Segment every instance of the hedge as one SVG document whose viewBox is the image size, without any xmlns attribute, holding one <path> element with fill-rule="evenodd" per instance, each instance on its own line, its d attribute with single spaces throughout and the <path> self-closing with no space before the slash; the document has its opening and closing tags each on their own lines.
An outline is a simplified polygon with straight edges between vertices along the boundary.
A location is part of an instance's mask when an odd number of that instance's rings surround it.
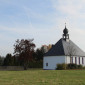
<svg viewBox="0 0 85 85">
<path fill-rule="evenodd" d="M 29 68 L 42 68 L 43 66 L 43 62 L 41 61 L 31 61 L 33 62 L 29 62 L 28 67 Z"/>
<path fill-rule="evenodd" d="M 71 64 L 67 64 L 63 63 L 61 64 L 57 64 L 57 68 L 55 69 L 60 70 L 73 69 L 85 69 L 85 67 L 81 66 L 83 65 Z"/>
</svg>

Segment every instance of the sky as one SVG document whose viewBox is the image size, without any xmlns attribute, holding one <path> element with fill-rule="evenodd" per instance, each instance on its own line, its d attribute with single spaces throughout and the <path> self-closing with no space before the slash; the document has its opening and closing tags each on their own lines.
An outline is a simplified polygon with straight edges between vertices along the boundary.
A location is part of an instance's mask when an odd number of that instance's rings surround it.
<svg viewBox="0 0 85 85">
<path fill-rule="evenodd" d="M 34 41 L 32 41 L 36 44 L 36 48 L 38 48 L 45 44 L 46 45 L 51 44 L 55 44 L 61 37 L 62 39 L 63 29 L 65 28 L 65 24 L 66 22 L 66 26 L 69 31 L 69 35 L 71 40 L 76 44 L 83 50 L 85 51 L 85 0 L 0 0 L 0 55 L 2 56 L 6 56 L 7 53 L 9 53 L 13 54 L 14 50 L 14 44 L 17 39 L 34 39 Z"/>
</svg>

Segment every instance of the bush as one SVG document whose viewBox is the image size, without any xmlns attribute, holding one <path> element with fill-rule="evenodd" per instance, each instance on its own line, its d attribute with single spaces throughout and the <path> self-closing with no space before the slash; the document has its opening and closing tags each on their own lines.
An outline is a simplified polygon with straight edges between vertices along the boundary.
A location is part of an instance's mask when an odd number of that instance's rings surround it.
<svg viewBox="0 0 85 85">
<path fill-rule="evenodd" d="M 65 63 L 61 64 L 57 64 L 57 70 L 65 70 L 67 68 L 67 64 L 63 64 Z"/>
<path fill-rule="evenodd" d="M 60 70 L 73 69 L 85 69 L 85 67 L 81 66 L 83 65 L 71 64 L 66 64 L 62 63 L 64 64 L 57 64 L 57 68 L 55 69 Z"/>
<path fill-rule="evenodd" d="M 85 69 L 85 66 L 83 66 L 83 69 Z"/>
<path fill-rule="evenodd" d="M 68 64 L 67 68 L 70 69 L 83 69 L 83 66 L 82 65 L 72 64 Z"/>
<path fill-rule="evenodd" d="M 29 68 L 43 68 L 43 61 L 31 61 L 33 62 L 29 62 L 28 67 Z"/>
<path fill-rule="evenodd" d="M 67 67 L 67 69 L 78 69 L 78 65 L 76 64 L 68 64 Z"/>
<path fill-rule="evenodd" d="M 84 69 L 82 65 L 78 65 L 78 69 L 82 69 L 83 68 Z"/>
</svg>

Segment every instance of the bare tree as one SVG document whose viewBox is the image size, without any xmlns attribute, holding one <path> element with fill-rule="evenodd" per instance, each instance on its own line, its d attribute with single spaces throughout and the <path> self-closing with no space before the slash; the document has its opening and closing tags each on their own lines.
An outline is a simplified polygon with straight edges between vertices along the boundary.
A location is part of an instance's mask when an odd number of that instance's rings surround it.
<svg viewBox="0 0 85 85">
<path fill-rule="evenodd" d="M 72 56 L 76 55 L 76 50 L 73 46 L 69 44 L 68 48 L 67 46 L 68 54 L 66 55 L 70 56 L 70 63 L 74 63 L 73 62 Z"/>
</svg>

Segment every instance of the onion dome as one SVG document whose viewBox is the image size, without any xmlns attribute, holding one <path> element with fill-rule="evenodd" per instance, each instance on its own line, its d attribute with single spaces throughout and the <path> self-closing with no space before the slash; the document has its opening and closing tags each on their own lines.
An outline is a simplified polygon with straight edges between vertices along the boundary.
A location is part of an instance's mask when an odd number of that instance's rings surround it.
<svg viewBox="0 0 85 85">
<path fill-rule="evenodd" d="M 68 34 L 68 30 L 65 25 L 65 30 L 64 28 L 63 32 L 65 35 Z"/>
</svg>

